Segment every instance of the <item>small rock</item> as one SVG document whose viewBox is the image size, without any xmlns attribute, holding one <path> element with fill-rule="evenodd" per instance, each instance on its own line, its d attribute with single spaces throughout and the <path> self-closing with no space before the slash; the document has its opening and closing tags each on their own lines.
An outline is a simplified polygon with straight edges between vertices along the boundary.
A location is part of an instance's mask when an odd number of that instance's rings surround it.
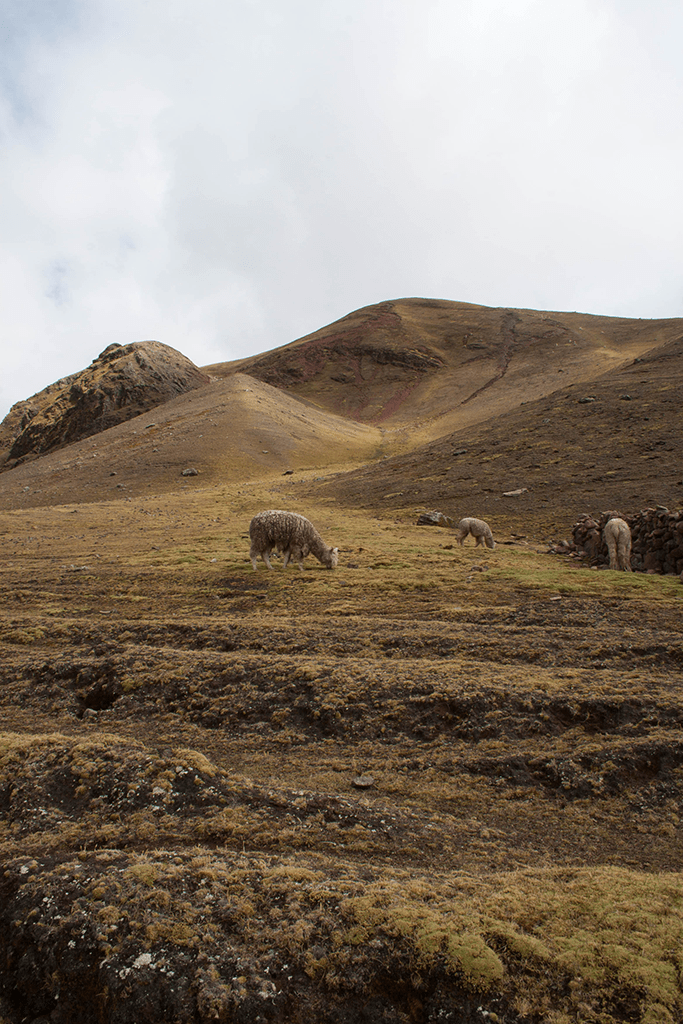
<svg viewBox="0 0 683 1024">
<path fill-rule="evenodd" d="M 432 512 L 420 514 L 416 525 L 424 525 L 448 527 L 454 527 L 455 523 L 453 519 L 438 511 L 434 511 Z"/>
<path fill-rule="evenodd" d="M 628 394 L 624 394 L 620 395 L 620 400 L 632 400 L 630 395 Z"/>
<path fill-rule="evenodd" d="M 116 471 L 113 471 L 108 475 L 112 476 L 112 477 L 117 475 Z"/>
<path fill-rule="evenodd" d="M 195 468 L 186 468 L 181 472 L 181 476 L 185 477 L 189 477 L 198 475 L 198 470 Z"/>
<path fill-rule="evenodd" d="M 362 775 L 353 779 L 352 784 L 356 789 L 367 789 L 374 786 L 374 778 L 370 775 Z"/>
<path fill-rule="evenodd" d="M 461 455 L 467 454 L 468 450 L 463 448 L 462 449 L 458 449 L 453 451 L 452 454 L 453 457 L 457 457 Z"/>
<path fill-rule="evenodd" d="M 82 716 L 83 720 L 97 718 L 97 713 L 94 709 L 90 708 L 86 708 L 83 712 Z"/>
<path fill-rule="evenodd" d="M 285 470 L 282 475 L 293 475 L 294 471 L 295 470 L 289 469 L 287 470 Z"/>
<path fill-rule="evenodd" d="M 503 492 L 503 496 L 518 496 L 526 492 L 528 492 L 528 488 L 524 487 L 525 488 L 521 488 L 507 492 Z"/>
<path fill-rule="evenodd" d="M 583 397 L 578 400 L 578 404 L 585 404 L 594 402 L 597 399 L 593 396 L 587 396 Z"/>
</svg>

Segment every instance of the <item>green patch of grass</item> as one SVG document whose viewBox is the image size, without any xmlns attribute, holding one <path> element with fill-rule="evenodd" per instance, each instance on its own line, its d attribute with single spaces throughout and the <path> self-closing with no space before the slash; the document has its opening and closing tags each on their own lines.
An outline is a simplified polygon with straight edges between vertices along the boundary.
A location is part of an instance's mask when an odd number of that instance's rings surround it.
<svg viewBox="0 0 683 1024">
<path fill-rule="evenodd" d="M 628 573 L 605 570 L 592 570 L 559 561 L 559 556 L 546 555 L 513 550 L 505 553 L 505 557 L 495 561 L 490 568 L 490 580 L 509 582 L 531 590 L 551 590 L 561 593 L 577 595 L 629 598 L 644 598 L 658 602 L 680 601 L 683 597 L 680 582 L 677 577 L 664 577 L 639 573 Z"/>
</svg>

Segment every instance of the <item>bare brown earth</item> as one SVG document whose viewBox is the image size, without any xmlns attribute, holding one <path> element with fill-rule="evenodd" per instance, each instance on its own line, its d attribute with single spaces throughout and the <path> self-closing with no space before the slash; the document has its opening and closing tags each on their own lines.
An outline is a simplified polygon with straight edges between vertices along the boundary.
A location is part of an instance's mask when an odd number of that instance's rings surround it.
<svg viewBox="0 0 683 1024">
<path fill-rule="evenodd" d="M 212 1021 L 564 1024 L 674 1024 L 683 1018 L 683 813 L 682 586 L 677 578 L 594 570 L 547 552 L 543 537 L 567 534 L 578 512 L 676 502 L 680 465 L 673 447 L 680 434 L 680 347 L 671 340 L 652 353 L 415 450 L 393 456 L 388 427 L 337 419 L 319 406 L 244 375 L 226 377 L 115 428 L 0 475 L 0 672 L 0 883 L 0 1022 L 150 1024 Z M 301 510 L 340 551 L 340 567 L 252 571 L 247 555 L 249 518 L 267 506 Z M 418 512 L 431 507 L 488 518 L 498 542 L 494 551 L 455 544 L 451 530 L 415 526 Z M 507 500 L 501 490 L 530 488 Z"/>
<path fill-rule="evenodd" d="M 409 447 L 500 415 L 571 384 L 594 380 L 597 376 L 683 335 L 683 319 L 637 320 L 568 313 L 487 307 L 443 300 L 411 298 L 392 301 L 358 310 L 313 334 L 263 355 L 205 368 L 216 376 L 242 371 L 343 416 L 378 425 L 403 435 L 403 440 Z"/>
<path fill-rule="evenodd" d="M 570 385 L 481 424 L 459 430 L 405 453 L 339 476 L 324 485 L 322 491 L 349 505 L 386 510 L 423 505 L 440 510 L 457 520 L 470 514 L 514 526 L 519 532 L 550 538 L 567 535 L 578 513 L 610 509 L 628 512 L 660 504 L 675 510 L 683 505 L 683 337 L 657 348 L 586 383 Z"/>
</svg>

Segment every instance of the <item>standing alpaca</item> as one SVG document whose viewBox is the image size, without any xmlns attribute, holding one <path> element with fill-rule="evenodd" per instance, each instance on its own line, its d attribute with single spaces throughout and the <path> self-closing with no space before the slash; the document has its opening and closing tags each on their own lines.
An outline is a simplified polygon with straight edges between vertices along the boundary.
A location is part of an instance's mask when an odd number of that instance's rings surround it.
<svg viewBox="0 0 683 1024">
<path fill-rule="evenodd" d="M 630 529 L 626 521 L 618 517 L 614 517 L 607 522 L 603 530 L 603 539 L 608 547 L 610 569 L 615 570 L 632 571 L 630 562 L 632 538 Z"/>
<path fill-rule="evenodd" d="M 465 538 L 470 534 L 476 539 L 475 547 L 485 543 L 486 547 L 493 549 L 495 544 L 490 527 L 486 522 L 476 518 L 466 517 L 460 521 L 457 528 L 458 533 L 457 540 L 462 547 Z"/>
<path fill-rule="evenodd" d="M 313 525 L 303 515 L 281 510 L 268 510 L 257 514 L 251 521 L 249 529 L 251 544 L 249 556 L 255 571 L 258 555 L 262 557 L 269 569 L 273 568 L 270 562 L 270 553 L 274 550 L 283 553 L 283 569 L 287 566 L 290 559 L 297 561 L 300 569 L 304 571 L 303 560 L 311 552 L 322 564 L 331 569 L 336 567 L 338 560 L 338 548 L 329 548 L 324 542 Z"/>
</svg>

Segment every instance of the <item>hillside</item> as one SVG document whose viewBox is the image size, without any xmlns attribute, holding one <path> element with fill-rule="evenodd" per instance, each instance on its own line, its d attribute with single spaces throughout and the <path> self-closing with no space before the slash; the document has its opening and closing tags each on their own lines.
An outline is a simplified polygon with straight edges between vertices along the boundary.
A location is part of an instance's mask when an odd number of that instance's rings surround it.
<svg viewBox="0 0 683 1024">
<path fill-rule="evenodd" d="M 281 475 L 291 469 L 296 481 L 344 469 L 358 474 L 330 488 L 329 493 L 365 506 L 395 506 L 473 501 L 483 514 L 496 514 L 501 492 L 525 487 L 553 513 L 543 521 L 558 530 L 575 505 L 676 502 L 679 470 L 663 458 L 649 483 L 653 460 L 646 458 L 655 436 L 665 457 L 679 430 L 678 390 L 681 372 L 676 339 L 683 337 L 683 320 L 637 321 L 576 314 L 494 309 L 440 300 L 402 299 L 359 310 L 311 335 L 261 356 L 197 369 L 188 360 L 182 389 L 177 379 L 182 355 L 156 343 L 118 347 L 101 355 L 81 374 L 60 381 L 26 403 L 18 403 L 0 427 L 11 472 L 0 474 L 0 508 L 96 500 L 123 491 L 127 496 L 174 490 L 184 469 L 197 469 L 196 485 Z M 629 437 L 622 466 L 641 460 L 632 487 L 616 489 L 610 485 L 630 478 L 614 470 L 626 423 Z M 639 419 L 645 403 L 660 403 L 670 414 Z M 649 352 L 659 353 L 650 383 L 640 360 Z M 602 388 L 600 402 L 580 406 L 577 398 Z M 505 506 L 524 517 L 531 497 Z M 636 388 L 630 407 L 611 393 Z M 558 497 L 567 484 L 570 504 Z"/>
<path fill-rule="evenodd" d="M 423 506 L 440 509 L 456 519 L 469 514 L 513 524 L 523 532 L 541 530 L 544 536 L 565 535 L 577 514 L 584 511 L 611 509 L 631 510 L 659 504 L 674 508 L 683 506 L 683 469 L 680 456 L 683 431 L 683 337 L 656 348 L 592 380 L 569 386 L 466 430 L 459 430 L 406 453 L 340 476 L 322 486 L 322 491 L 351 506 L 385 510 Z M 504 493 L 523 489 L 523 493 L 506 497 Z"/>
<path fill-rule="evenodd" d="M 237 369 L 311 401 L 333 413 L 407 434 L 411 443 L 423 442 L 500 415 L 570 384 L 589 381 L 652 348 L 683 335 L 683 320 L 634 320 L 587 315 L 485 307 L 433 299 L 401 299 L 358 310 L 308 336 L 260 356 L 204 368 L 213 375 L 229 375 Z"/>
<path fill-rule="evenodd" d="M 364 310 L 319 333 L 333 342 L 299 342 L 251 360 L 202 369 L 209 381 L 86 438 L 30 458 L 0 474 L 0 1024 L 253 1024 L 676 1024 L 683 1019 L 683 644 L 679 577 L 592 569 L 578 558 L 550 554 L 545 539 L 567 536 L 579 512 L 681 503 L 682 321 L 640 322 L 405 300 Z M 309 556 L 305 568 L 253 569 L 248 558 L 250 518 L 263 508 L 288 508 L 307 515 L 341 558 L 332 572 Z M 458 545 L 449 529 L 417 526 L 417 512 L 430 508 L 488 518 L 498 542 L 493 550 Z M 446 324 L 480 324 L 479 334 L 447 340 Z"/>
<path fill-rule="evenodd" d="M 179 488 L 278 477 L 290 469 L 299 480 L 306 474 L 325 472 L 326 468 L 361 464 L 379 456 L 384 441 L 379 428 L 340 419 L 243 374 L 235 374 L 224 380 L 216 380 L 102 432 L 0 474 L 0 508 L 24 508 L 115 499 L 119 497 L 172 492 Z M 186 469 L 197 470 L 197 476 L 181 477 Z"/>
</svg>

